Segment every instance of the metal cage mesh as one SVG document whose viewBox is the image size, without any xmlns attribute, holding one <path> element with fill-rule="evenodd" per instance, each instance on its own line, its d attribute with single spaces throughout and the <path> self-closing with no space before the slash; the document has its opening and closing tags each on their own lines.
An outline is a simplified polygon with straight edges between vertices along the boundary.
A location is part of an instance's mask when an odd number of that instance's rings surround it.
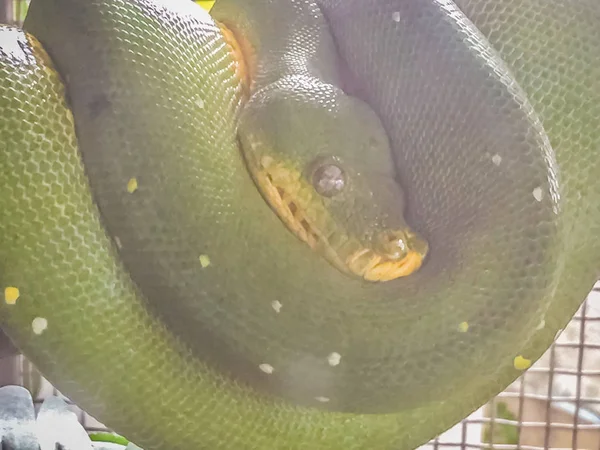
<svg viewBox="0 0 600 450">
<path fill-rule="evenodd" d="M 543 357 L 503 392 L 478 411 L 447 432 L 438 437 L 425 447 L 429 449 L 456 448 L 541 450 L 546 449 L 600 449 L 600 283 L 598 283 L 567 326 L 557 337 L 554 343 Z"/>
<path fill-rule="evenodd" d="M 542 358 L 502 393 L 458 424 L 417 450 L 458 449 L 532 450 L 555 449 L 600 450 L 600 284 L 599 282 L 567 326 Z M 89 431 L 111 432 L 106 427 L 80 409 L 57 391 L 50 383 L 41 376 L 26 358 L 19 356 L 0 360 L 0 384 L 21 384 L 30 390 L 38 407 L 49 395 L 59 395 L 69 403 L 84 427 Z M 20 25 L 25 16 L 29 0 L 0 0 L 0 21 Z"/>
</svg>

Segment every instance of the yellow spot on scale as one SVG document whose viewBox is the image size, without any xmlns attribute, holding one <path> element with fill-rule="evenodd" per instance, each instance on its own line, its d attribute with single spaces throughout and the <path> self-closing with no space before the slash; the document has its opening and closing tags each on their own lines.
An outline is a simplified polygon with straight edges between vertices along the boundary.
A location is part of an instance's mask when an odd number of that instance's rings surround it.
<svg viewBox="0 0 600 450">
<path fill-rule="evenodd" d="M 7 287 L 6 286 L 4 295 L 5 297 L 5 301 L 6 303 L 11 305 L 15 304 L 20 295 L 19 289 L 15 287 Z"/>
<path fill-rule="evenodd" d="M 131 193 L 135 192 L 138 188 L 138 183 L 136 178 L 132 178 L 128 181 L 127 185 L 127 189 L 129 193 Z"/>
<path fill-rule="evenodd" d="M 528 369 L 531 365 L 531 360 L 527 359 L 520 355 L 516 357 L 515 358 L 513 363 L 516 370 L 520 370 L 520 371 Z"/>
<path fill-rule="evenodd" d="M 210 259 L 208 255 L 203 254 L 199 256 L 199 260 L 202 267 L 205 268 L 210 265 Z"/>
<path fill-rule="evenodd" d="M 195 3 L 199 4 L 201 7 L 207 11 L 210 11 L 215 2 L 214 0 L 196 0 Z"/>
<path fill-rule="evenodd" d="M 459 332 L 465 333 L 468 331 L 469 327 L 469 326 L 468 322 L 463 322 L 459 324 L 458 328 Z"/>
</svg>

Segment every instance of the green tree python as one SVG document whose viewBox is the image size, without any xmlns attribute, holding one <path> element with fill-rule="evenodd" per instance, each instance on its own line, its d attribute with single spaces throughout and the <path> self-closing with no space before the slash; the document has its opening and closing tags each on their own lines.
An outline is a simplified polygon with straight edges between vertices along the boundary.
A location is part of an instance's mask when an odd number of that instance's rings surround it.
<svg viewBox="0 0 600 450">
<path fill-rule="evenodd" d="M 23 29 L 0 27 L 0 283 L 5 297 L 0 306 L 0 326 L 17 346 L 57 388 L 96 418 L 146 450 L 253 449 L 412 449 L 454 424 L 504 388 L 543 353 L 592 288 L 600 269 L 600 2 L 590 0 L 218 0 L 210 14 L 188 0 L 33 0 Z"/>
</svg>

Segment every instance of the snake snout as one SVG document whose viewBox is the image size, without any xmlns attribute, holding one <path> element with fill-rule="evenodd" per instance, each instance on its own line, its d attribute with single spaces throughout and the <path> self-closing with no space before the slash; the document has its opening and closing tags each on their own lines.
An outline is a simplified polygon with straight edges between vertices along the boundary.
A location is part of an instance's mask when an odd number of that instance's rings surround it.
<svg viewBox="0 0 600 450">
<path fill-rule="evenodd" d="M 375 237 L 372 249 L 365 247 L 351 254 L 346 260 L 349 270 L 353 273 L 360 276 L 369 281 L 388 281 L 401 277 L 405 277 L 413 273 L 421 267 L 428 252 L 428 244 L 423 238 L 409 231 L 400 229 L 389 229 L 378 233 Z"/>
<path fill-rule="evenodd" d="M 386 230 L 379 233 L 376 238 L 376 250 L 388 259 L 393 260 L 398 260 L 406 257 L 409 251 L 406 233 L 401 230 Z"/>
</svg>

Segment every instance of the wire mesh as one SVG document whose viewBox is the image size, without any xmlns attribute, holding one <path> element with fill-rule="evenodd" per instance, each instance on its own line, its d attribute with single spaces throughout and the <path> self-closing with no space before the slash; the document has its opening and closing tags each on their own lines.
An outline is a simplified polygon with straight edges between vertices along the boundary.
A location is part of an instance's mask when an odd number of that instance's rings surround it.
<svg viewBox="0 0 600 450">
<path fill-rule="evenodd" d="M 532 450 L 555 449 L 600 450 L 600 284 L 597 284 L 572 319 L 545 354 L 527 371 L 504 391 L 482 408 L 445 433 L 433 440 L 421 449 L 488 449 L 507 450 L 511 449 Z"/>
<path fill-rule="evenodd" d="M 598 283 L 570 322 L 543 357 L 502 393 L 465 419 L 418 450 L 458 449 L 533 450 L 555 449 L 588 450 L 600 450 L 600 283 Z M 38 408 L 47 396 L 58 395 L 66 401 L 88 431 L 111 432 L 104 425 L 80 409 L 58 391 L 38 373 L 34 366 L 23 356 L 0 359 L 0 385 L 19 384 L 29 389 Z M 29 0 L 0 0 L 0 19 L 7 23 L 22 25 L 26 12 Z"/>
</svg>

